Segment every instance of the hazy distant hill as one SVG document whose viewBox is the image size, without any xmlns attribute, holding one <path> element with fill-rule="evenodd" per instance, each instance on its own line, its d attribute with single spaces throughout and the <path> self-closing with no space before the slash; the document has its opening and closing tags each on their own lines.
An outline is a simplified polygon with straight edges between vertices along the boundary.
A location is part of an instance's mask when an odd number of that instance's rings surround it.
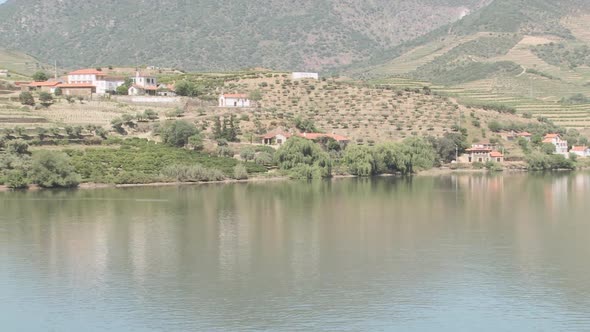
<svg viewBox="0 0 590 332">
<path fill-rule="evenodd" d="M 520 111 L 548 118 L 569 127 L 590 127 L 590 59 L 590 3 L 586 0 L 496 0 L 490 5 L 452 24 L 445 26 L 374 57 L 369 61 L 348 69 L 346 74 L 383 83 L 410 85 L 431 85 L 437 91 L 456 96 L 464 101 L 472 101 L 478 103 L 501 103 L 515 107 Z M 393 77 L 407 78 L 402 80 Z"/>
<path fill-rule="evenodd" d="M 302 0 L 295 1 L 273 0 L 145 0 L 141 1 L 121 0 L 85 1 L 73 0 L 9 0 L 0 7 L 0 45 L 28 53 L 51 63 L 56 59 L 61 66 L 81 66 L 140 63 L 197 70 L 224 70 L 260 66 L 276 69 L 304 69 L 313 70 L 336 67 L 368 58 L 458 19 L 487 4 L 490 0 Z"/>
</svg>

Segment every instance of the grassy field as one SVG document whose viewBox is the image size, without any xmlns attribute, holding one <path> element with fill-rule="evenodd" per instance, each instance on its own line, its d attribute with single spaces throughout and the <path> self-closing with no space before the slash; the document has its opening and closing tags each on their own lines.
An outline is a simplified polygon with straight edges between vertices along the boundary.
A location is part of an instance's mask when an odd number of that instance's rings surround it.
<svg viewBox="0 0 590 332">
<path fill-rule="evenodd" d="M 12 76 L 8 79 L 16 80 L 25 78 L 40 70 L 52 71 L 53 67 L 43 63 L 31 56 L 18 52 L 7 50 L 0 48 L 0 69 L 6 69 L 10 71 Z"/>
</svg>

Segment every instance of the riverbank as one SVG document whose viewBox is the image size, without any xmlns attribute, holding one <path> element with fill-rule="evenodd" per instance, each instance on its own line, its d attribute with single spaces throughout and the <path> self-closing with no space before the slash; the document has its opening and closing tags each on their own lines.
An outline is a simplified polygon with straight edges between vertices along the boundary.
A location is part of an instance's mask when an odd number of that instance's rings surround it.
<svg viewBox="0 0 590 332">
<path fill-rule="evenodd" d="M 176 181 L 172 182 L 160 182 L 137 184 L 114 184 L 85 182 L 72 189 L 79 189 L 84 190 L 97 189 L 120 188 L 157 187 L 190 186 L 212 184 L 229 184 L 270 182 L 288 181 L 292 179 L 287 176 L 266 176 L 262 177 L 253 177 L 246 179 L 239 180 L 233 179 L 228 179 L 217 181 L 185 182 Z M 466 168 L 454 169 L 446 167 L 434 168 L 418 172 L 412 176 L 422 177 L 443 176 L 454 174 L 464 175 L 493 173 L 504 174 L 510 174 L 527 173 L 531 170 L 520 168 L 506 168 L 498 172 L 492 171 L 484 168 L 478 169 L 470 169 Z M 36 185 L 32 185 L 25 189 L 12 189 L 4 185 L 0 185 L 0 192 L 17 191 L 38 191 L 44 189 Z M 330 179 L 334 180 L 352 178 L 363 178 L 359 176 L 343 174 L 333 175 Z M 397 177 L 402 175 L 396 174 L 379 174 L 372 177 Z M 581 171 L 590 170 L 590 167 L 584 167 L 574 170 L 554 170 L 557 171 Z"/>
<path fill-rule="evenodd" d="M 118 188 L 149 187 L 183 186 L 211 184 L 226 184 L 249 183 L 263 182 L 282 181 L 290 180 L 289 178 L 284 176 L 275 176 L 271 177 L 255 177 L 247 179 L 238 180 L 234 179 L 229 179 L 217 181 L 187 182 L 181 182 L 177 181 L 173 182 L 159 182 L 139 184 L 117 184 L 95 183 L 88 182 L 86 183 L 82 183 L 78 186 L 71 189 L 80 189 L 84 190 L 93 189 Z M 4 185 L 0 185 L 0 192 L 13 191 L 32 191 L 45 190 L 37 185 L 32 185 L 25 189 L 12 189 Z"/>
</svg>

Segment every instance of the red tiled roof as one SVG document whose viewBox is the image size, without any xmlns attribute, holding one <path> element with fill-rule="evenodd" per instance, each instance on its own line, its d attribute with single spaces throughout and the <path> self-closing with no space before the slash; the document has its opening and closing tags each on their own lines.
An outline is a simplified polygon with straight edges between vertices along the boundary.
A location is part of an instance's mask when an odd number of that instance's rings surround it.
<svg viewBox="0 0 590 332">
<path fill-rule="evenodd" d="M 546 138 L 541 142 L 544 143 L 553 143 L 553 138 Z"/>
<path fill-rule="evenodd" d="M 559 136 L 559 134 L 554 134 L 554 133 L 552 134 L 546 134 L 544 138 L 548 139 L 549 138 L 558 138 Z"/>
<path fill-rule="evenodd" d="M 517 136 L 527 137 L 532 136 L 532 134 L 528 132 L 520 132 L 522 133 L 518 133 Z"/>
<path fill-rule="evenodd" d="M 159 88 L 156 86 L 145 86 L 133 85 L 134 88 L 144 90 L 155 91 Z"/>
<path fill-rule="evenodd" d="M 96 75 L 103 76 L 106 74 L 101 71 L 99 71 L 95 69 L 82 69 L 74 71 L 73 71 L 68 74 L 71 75 Z"/>
<path fill-rule="evenodd" d="M 246 99 L 249 97 L 245 94 L 223 94 L 223 97 L 226 98 L 241 98 Z"/>
<path fill-rule="evenodd" d="M 15 81 L 12 83 L 16 86 L 21 86 L 30 84 L 32 82 L 24 81 Z"/>
<path fill-rule="evenodd" d="M 573 146 L 571 150 L 572 151 L 583 152 L 587 150 L 589 148 L 586 146 Z"/>
<path fill-rule="evenodd" d="M 97 88 L 93 85 L 88 83 L 63 83 L 61 84 L 60 84 L 56 87 L 63 88 Z"/>
<path fill-rule="evenodd" d="M 490 153 L 490 157 L 496 158 L 500 157 L 504 157 L 505 156 L 501 153 L 497 151 L 493 151 Z"/>
<path fill-rule="evenodd" d="M 471 152 L 490 152 L 493 150 L 489 148 L 479 148 L 473 147 L 468 149 L 467 149 L 464 151 Z"/>
<path fill-rule="evenodd" d="M 27 86 L 32 87 L 52 86 L 56 86 L 56 85 L 60 84 L 60 82 L 54 81 L 40 81 L 36 82 L 32 82 L 28 84 L 27 85 Z"/>
</svg>

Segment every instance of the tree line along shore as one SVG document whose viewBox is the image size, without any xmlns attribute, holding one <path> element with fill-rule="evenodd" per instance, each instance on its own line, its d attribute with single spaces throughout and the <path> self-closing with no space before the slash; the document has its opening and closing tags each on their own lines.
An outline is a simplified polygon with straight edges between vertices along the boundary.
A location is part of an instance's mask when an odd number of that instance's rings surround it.
<svg viewBox="0 0 590 332">
<path fill-rule="evenodd" d="M 270 146 L 243 144 L 237 149 L 226 140 L 228 127 L 224 126 L 226 133 L 214 142 L 213 148 L 206 148 L 202 134 L 194 124 L 184 120 L 171 120 L 163 123 L 158 129 L 159 142 L 138 138 L 125 139 L 104 135 L 99 131 L 89 138 L 85 138 L 86 145 L 69 145 L 66 138 L 48 138 L 49 133 L 39 133 L 35 141 L 16 138 L 15 131 L 4 132 L 0 140 L 0 184 L 12 189 L 25 189 L 32 185 L 42 188 L 73 188 L 85 183 L 122 185 L 131 184 L 210 182 L 267 178 L 318 179 L 346 175 L 367 177 L 384 174 L 408 175 L 446 165 L 453 169 L 471 168 L 501 171 L 504 167 L 496 162 L 468 165 L 452 163 L 459 149 L 464 151 L 468 147 L 466 134 L 460 132 L 448 134 L 440 138 L 430 137 L 410 137 L 400 142 L 388 142 L 371 145 L 348 144 L 344 145 L 328 137 L 312 140 L 294 136 L 276 149 Z M 578 160 L 553 154 L 549 151 L 543 152 L 544 145 L 536 147 L 531 143 L 525 167 L 531 170 L 560 169 L 573 169 L 586 165 Z M 76 137 L 80 134 L 78 129 L 68 129 L 67 137 Z M 35 145 L 43 144 L 53 149 L 39 148 Z"/>
</svg>

